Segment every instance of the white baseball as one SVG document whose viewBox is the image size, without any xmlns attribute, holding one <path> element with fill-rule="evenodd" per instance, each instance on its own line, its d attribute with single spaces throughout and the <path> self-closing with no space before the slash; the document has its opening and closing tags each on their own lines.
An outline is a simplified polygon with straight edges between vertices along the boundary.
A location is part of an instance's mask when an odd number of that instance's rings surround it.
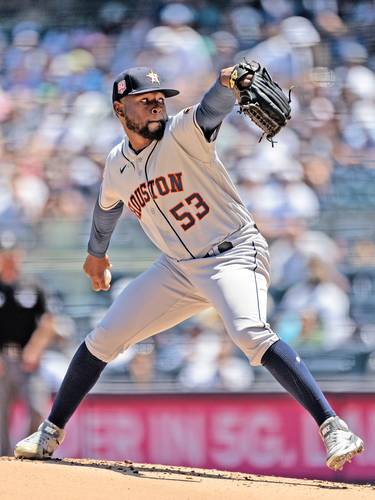
<svg viewBox="0 0 375 500">
<path fill-rule="evenodd" d="M 111 273 L 109 269 L 105 269 L 104 274 L 104 279 L 105 287 L 108 287 L 110 285 L 111 281 L 112 278 Z"/>
</svg>

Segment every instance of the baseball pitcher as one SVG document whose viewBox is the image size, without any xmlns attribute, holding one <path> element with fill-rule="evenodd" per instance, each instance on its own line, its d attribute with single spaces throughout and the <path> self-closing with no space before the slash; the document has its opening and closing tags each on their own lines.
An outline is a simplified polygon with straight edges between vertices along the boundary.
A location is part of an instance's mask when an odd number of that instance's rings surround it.
<svg viewBox="0 0 375 500">
<path fill-rule="evenodd" d="M 217 80 L 197 105 L 184 109 L 172 117 L 167 116 L 166 99 L 178 95 L 178 90 L 163 87 L 159 75 L 149 68 L 139 67 L 128 69 L 118 76 L 113 85 L 113 109 L 125 133 L 124 138 L 108 155 L 100 191 L 94 211 L 92 227 L 84 269 L 95 290 L 109 290 L 111 265 L 107 252 L 111 235 L 124 207 L 133 213 L 148 236 L 161 251 L 161 255 L 151 267 L 138 277 L 117 297 L 104 318 L 88 335 L 74 356 L 55 399 L 51 412 L 38 431 L 16 444 L 15 457 L 40 459 L 51 456 L 64 437 L 64 427 L 79 404 L 95 383 L 107 363 L 134 344 L 173 326 L 212 305 L 222 318 L 229 336 L 245 354 L 252 365 L 263 365 L 275 378 L 315 419 L 327 451 L 327 466 L 339 471 L 346 462 L 363 450 L 363 441 L 350 431 L 346 423 L 337 416 L 298 354 L 271 329 L 266 317 L 270 267 L 267 243 L 243 203 L 214 148 L 221 123 L 237 102 L 242 112 L 259 126 L 263 134 L 270 142 L 290 117 L 289 99 L 261 65 L 244 63 L 221 70 Z"/>
</svg>

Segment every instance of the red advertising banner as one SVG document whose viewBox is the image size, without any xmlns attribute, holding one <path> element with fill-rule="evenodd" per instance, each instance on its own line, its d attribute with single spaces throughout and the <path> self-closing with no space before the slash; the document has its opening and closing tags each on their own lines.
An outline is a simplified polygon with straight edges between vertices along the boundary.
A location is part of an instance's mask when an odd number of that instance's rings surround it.
<svg viewBox="0 0 375 500">
<path fill-rule="evenodd" d="M 184 395 L 90 396 L 81 406 L 68 425 L 66 440 L 56 453 L 56 457 L 81 457 L 120 460 L 127 459 L 138 462 L 178 465 L 239 471 L 259 474 L 317 478 L 348 481 L 373 481 L 375 477 L 375 397 L 371 395 L 348 394 L 331 396 L 330 400 L 335 409 L 364 440 L 366 451 L 338 473 L 329 470 L 325 465 L 325 451 L 315 423 L 308 413 L 286 395 L 220 395 Z M 14 438 L 22 434 L 21 413 L 17 412 L 14 424 Z"/>
</svg>

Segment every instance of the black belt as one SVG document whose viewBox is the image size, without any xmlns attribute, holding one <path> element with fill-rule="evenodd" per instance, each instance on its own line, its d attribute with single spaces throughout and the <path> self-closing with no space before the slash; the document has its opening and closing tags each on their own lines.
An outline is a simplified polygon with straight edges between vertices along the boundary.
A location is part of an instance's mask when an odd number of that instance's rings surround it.
<svg viewBox="0 0 375 500">
<path fill-rule="evenodd" d="M 234 246 L 232 242 L 228 241 L 225 241 L 212 248 L 204 257 L 204 258 L 209 257 L 216 255 L 221 254 L 233 248 Z"/>
</svg>

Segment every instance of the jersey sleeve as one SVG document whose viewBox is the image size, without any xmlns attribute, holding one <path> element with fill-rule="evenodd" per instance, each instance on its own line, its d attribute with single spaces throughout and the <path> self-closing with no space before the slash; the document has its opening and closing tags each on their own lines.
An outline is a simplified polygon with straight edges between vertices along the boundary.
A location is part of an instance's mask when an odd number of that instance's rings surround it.
<svg viewBox="0 0 375 500">
<path fill-rule="evenodd" d="M 115 187 L 116 185 L 114 181 L 111 167 L 113 156 L 112 151 L 108 156 L 106 162 L 103 174 L 102 184 L 101 184 L 98 201 L 100 208 L 104 210 L 110 210 L 116 206 L 119 202 L 120 198 Z"/>
<path fill-rule="evenodd" d="M 198 159 L 204 159 L 208 161 L 215 146 L 213 141 L 207 141 L 202 130 L 198 124 L 196 119 L 196 115 L 198 104 L 197 105 L 190 107 L 184 109 L 172 118 L 170 129 L 172 135 L 182 148 L 183 147 L 188 154 Z"/>
</svg>

